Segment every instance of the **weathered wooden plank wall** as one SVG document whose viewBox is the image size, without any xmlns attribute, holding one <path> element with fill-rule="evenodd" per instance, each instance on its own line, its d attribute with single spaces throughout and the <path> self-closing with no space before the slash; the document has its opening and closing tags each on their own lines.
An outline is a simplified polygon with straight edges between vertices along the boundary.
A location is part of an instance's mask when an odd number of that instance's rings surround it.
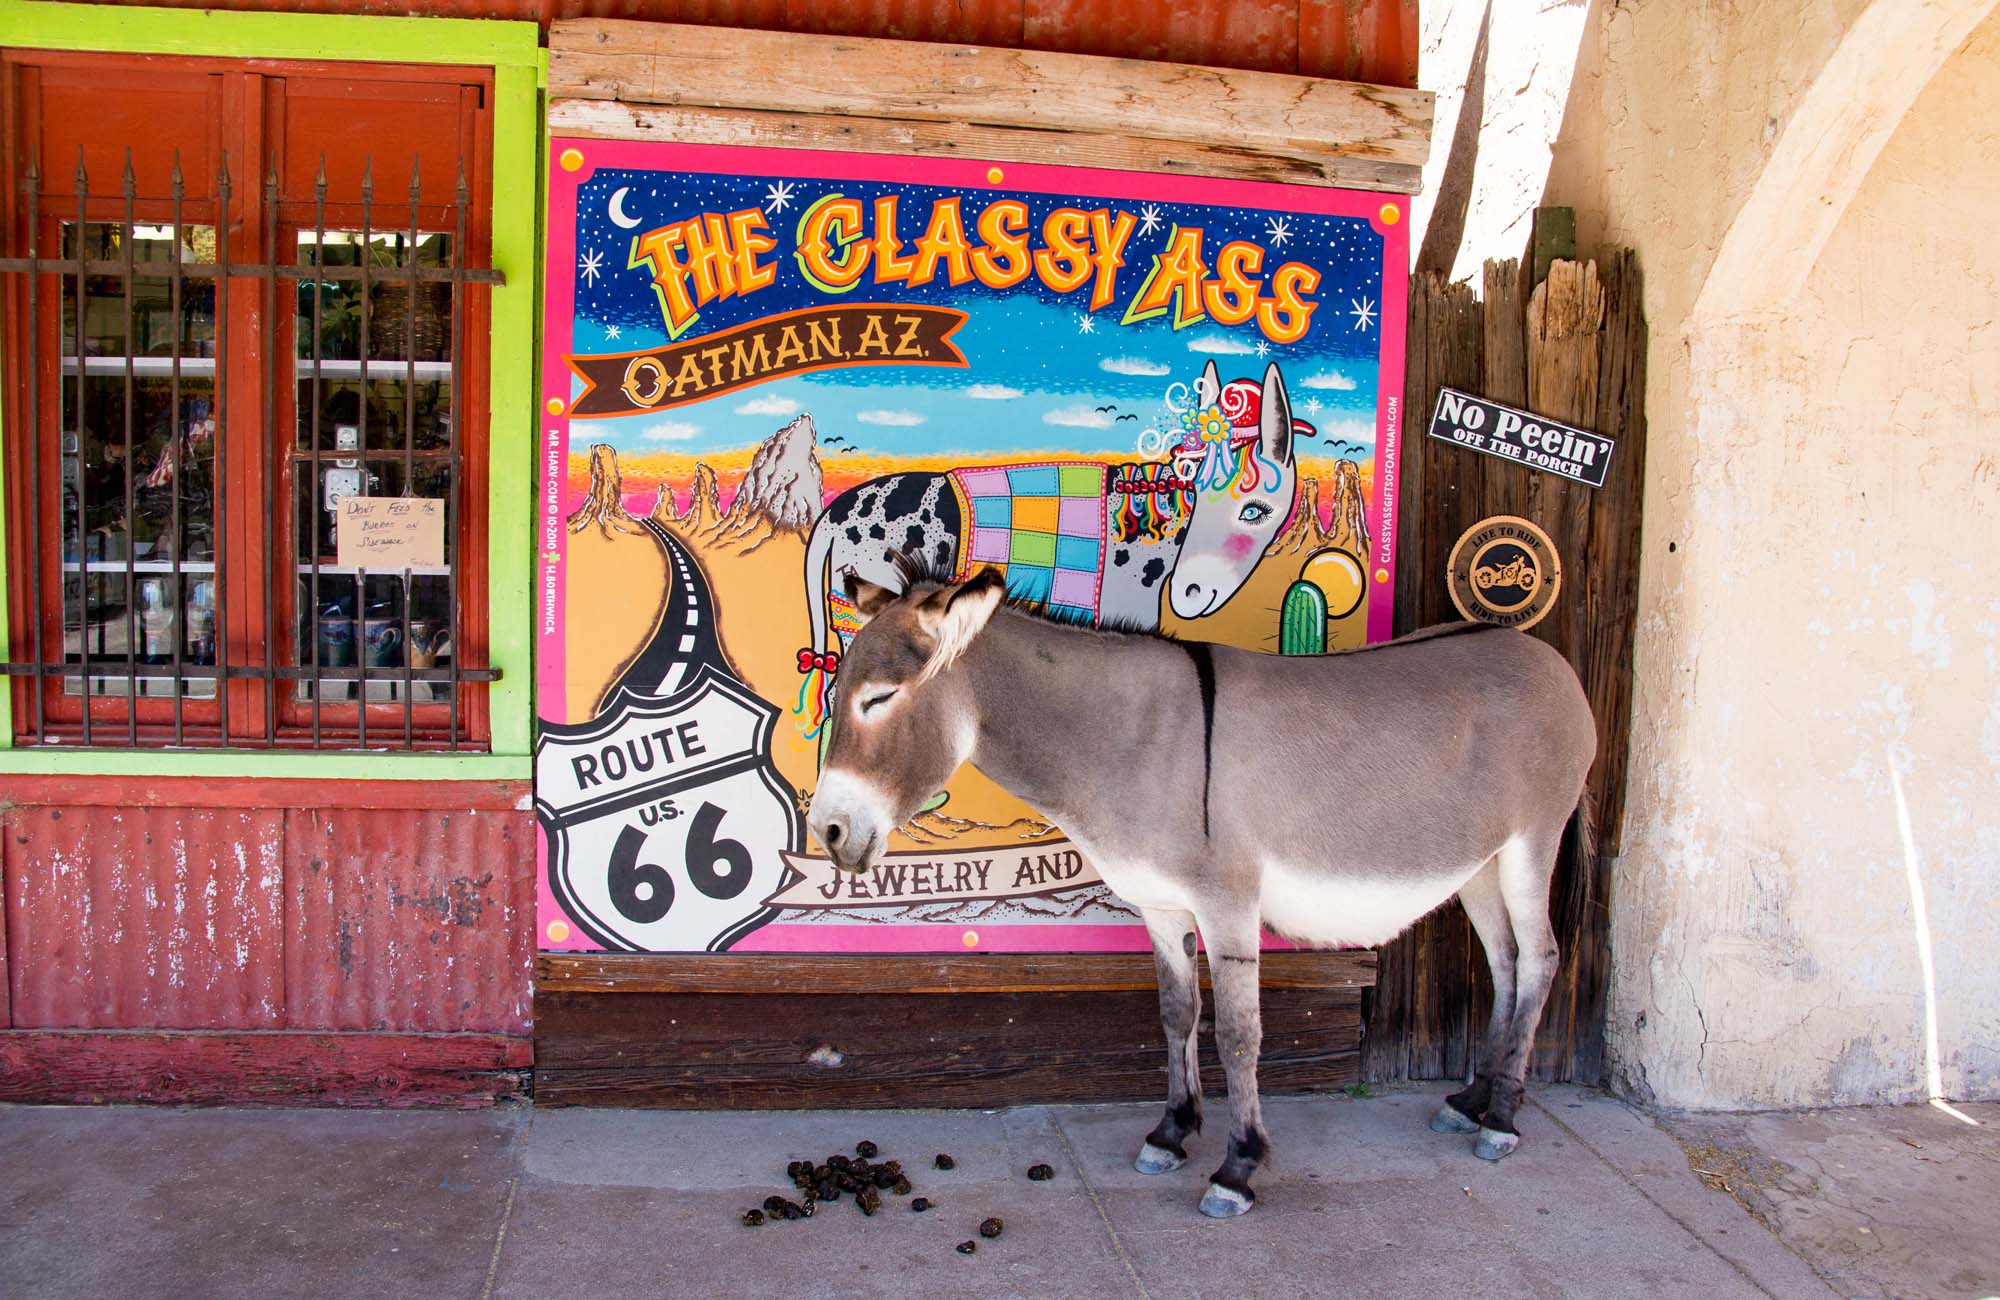
<svg viewBox="0 0 2000 1300">
<path fill-rule="evenodd" d="M 1609 857 L 1618 851 L 1624 801 L 1645 430 L 1643 402 L 1647 337 L 1637 256 L 1621 250 L 1596 263 L 1556 260 L 1540 285 L 1515 261 L 1487 264 L 1482 295 L 1426 272 L 1411 283 L 1396 624 L 1399 632 L 1460 618 L 1444 581 L 1450 550 L 1467 529 L 1494 515 L 1519 515 L 1542 525 L 1561 554 L 1562 589 L 1550 614 L 1529 631 L 1565 654 L 1584 682 L 1599 723 L 1599 754 L 1589 785 L 1601 830 L 1593 857 L 1582 861 L 1573 837 L 1564 844 L 1551 904 L 1563 960 L 1539 1033 L 1532 1071 L 1538 1079 L 1595 1083 L 1601 1079 L 1608 951 Z M 1492 998 L 1483 953 L 1461 908 L 1452 903 L 1382 950 L 1376 987 L 1369 998 L 1362 1068 L 1369 1079 L 1461 1078 L 1471 1067 Z M 1425 436 L 1439 390 L 1448 385 L 1605 434 L 1616 442 L 1604 488 L 1596 489 Z"/>
</svg>

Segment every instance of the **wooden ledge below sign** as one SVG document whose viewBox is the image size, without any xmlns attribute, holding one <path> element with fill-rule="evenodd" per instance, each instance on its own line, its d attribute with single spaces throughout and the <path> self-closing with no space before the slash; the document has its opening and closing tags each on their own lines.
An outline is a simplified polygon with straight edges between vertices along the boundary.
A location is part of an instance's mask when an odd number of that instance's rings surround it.
<svg viewBox="0 0 2000 1300">
<path fill-rule="evenodd" d="M 669 1108 L 971 1107 L 1127 1100 L 1160 1101 L 1165 1089 L 1165 1050 L 1151 955 L 663 956 L 549 953 L 537 961 L 535 1094 L 537 1106 L 639 1106 Z M 1260 1079 L 1268 1094 L 1329 1091 L 1359 1079 L 1362 995 L 1374 982 L 1374 952 L 1282 952 L 1264 955 Z M 1211 1031 L 1204 1023 L 1200 1048 L 1205 1086 L 1215 1095 L 1225 1086 Z M 1205 1023 L 1215 1004 L 1204 996 Z"/>
<path fill-rule="evenodd" d="M 740 955 L 684 956 L 550 952 L 537 955 L 537 993 L 613 993 L 838 995 L 864 993 L 928 994 L 1151 991 L 1157 986 L 1151 954 L 905 955 Z M 1266 952 L 1260 962 L 1263 988 L 1347 990 L 1370 988 L 1375 984 L 1376 954 L 1371 950 Z M 1201 959 L 1203 986 L 1209 986 L 1206 955 Z"/>
</svg>

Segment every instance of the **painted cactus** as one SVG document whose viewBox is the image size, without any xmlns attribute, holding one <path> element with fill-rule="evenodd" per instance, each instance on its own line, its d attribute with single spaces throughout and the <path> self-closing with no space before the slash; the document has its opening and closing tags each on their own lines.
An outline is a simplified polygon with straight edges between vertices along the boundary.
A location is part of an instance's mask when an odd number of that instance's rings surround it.
<svg viewBox="0 0 2000 1300">
<path fill-rule="evenodd" d="M 1285 595 L 1281 611 L 1279 646 L 1282 655 L 1316 655 L 1325 653 L 1328 612 L 1325 597 L 1317 586 L 1302 579 L 1291 584 Z"/>
</svg>

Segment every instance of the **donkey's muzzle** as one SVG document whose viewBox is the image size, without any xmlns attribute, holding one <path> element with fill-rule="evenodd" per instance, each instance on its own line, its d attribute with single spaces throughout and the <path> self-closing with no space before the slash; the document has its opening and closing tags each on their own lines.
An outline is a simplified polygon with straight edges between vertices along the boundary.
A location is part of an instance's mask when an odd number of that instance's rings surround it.
<svg viewBox="0 0 2000 1300">
<path fill-rule="evenodd" d="M 837 815 L 814 819 L 811 828 L 814 836 L 826 851 L 833 865 L 840 870 L 859 874 L 867 865 L 870 851 L 874 848 L 876 837 L 872 831 L 859 831 L 847 817 Z"/>
</svg>

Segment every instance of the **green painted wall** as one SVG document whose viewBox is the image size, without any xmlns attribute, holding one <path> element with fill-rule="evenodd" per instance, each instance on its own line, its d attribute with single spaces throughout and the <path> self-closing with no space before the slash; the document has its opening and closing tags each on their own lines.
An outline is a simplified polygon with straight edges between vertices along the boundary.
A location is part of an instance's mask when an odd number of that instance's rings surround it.
<svg viewBox="0 0 2000 1300">
<path fill-rule="evenodd" d="M 376 61 L 490 67 L 495 73 L 492 263 L 508 280 L 493 290 L 488 552 L 491 662 L 504 676 L 491 686 L 491 754 L 306 753 L 262 750 L 69 750 L 12 746 L 11 693 L 0 689 L 0 772 L 91 775 L 184 775 L 412 779 L 529 779 L 532 769 L 532 565 L 535 451 L 536 304 L 538 300 L 540 97 L 547 66 L 534 23 L 171 9 L 0 0 L 0 46 L 244 58 Z M 0 553 L 0 646 L 7 644 L 5 555 Z"/>
</svg>

